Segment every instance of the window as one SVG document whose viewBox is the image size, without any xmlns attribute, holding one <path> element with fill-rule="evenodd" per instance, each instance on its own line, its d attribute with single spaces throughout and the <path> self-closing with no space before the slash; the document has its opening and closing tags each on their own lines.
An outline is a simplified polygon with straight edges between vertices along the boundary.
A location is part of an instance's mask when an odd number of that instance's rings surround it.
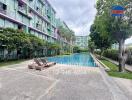
<svg viewBox="0 0 132 100">
<path fill-rule="evenodd" d="M 1 19 L 0 17 L 0 27 L 4 27 L 4 19 Z"/>
<path fill-rule="evenodd" d="M 7 10 L 7 5 L 3 4 L 3 10 Z"/>
<path fill-rule="evenodd" d="M 15 24 L 7 20 L 5 20 L 5 24 L 6 22 L 5 27 L 7 27 L 14 28 L 15 26 L 13 25 Z"/>
<path fill-rule="evenodd" d="M 7 7 L 8 6 L 2 3 L 0 3 L 0 12 L 4 14 L 6 14 Z"/>
<path fill-rule="evenodd" d="M 23 23 L 27 25 L 31 24 L 30 23 L 30 20 L 23 16 Z"/>
<path fill-rule="evenodd" d="M 18 25 L 18 29 L 21 30 L 22 30 L 22 25 Z"/>
</svg>

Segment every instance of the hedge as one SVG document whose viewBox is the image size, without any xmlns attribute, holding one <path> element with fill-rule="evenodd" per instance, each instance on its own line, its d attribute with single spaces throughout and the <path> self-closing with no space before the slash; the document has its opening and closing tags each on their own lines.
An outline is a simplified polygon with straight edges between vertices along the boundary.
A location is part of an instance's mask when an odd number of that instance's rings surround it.
<svg viewBox="0 0 132 100">
<path fill-rule="evenodd" d="M 113 60 L 118 61 L 118 50 L 108 49 L 109 50 L 105 50 L 103 54 L 103 56 L 109 58 Z M 130 51 L 128 58 L 126 62 L 127 64 L 132 65 L 132 48 L 127 49 Z M 100 51 L 96 51 L 95 53 L 100 55 Z"/>
</svg>

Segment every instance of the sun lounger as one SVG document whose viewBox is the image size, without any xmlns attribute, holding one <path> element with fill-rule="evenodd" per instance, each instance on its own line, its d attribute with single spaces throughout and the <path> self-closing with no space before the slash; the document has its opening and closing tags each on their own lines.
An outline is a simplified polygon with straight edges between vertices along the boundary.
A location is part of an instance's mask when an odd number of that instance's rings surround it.
<svg viewBox="0 0 132 100">
<path fill-rule="evenodd" d="M 44 67 L 47 67 L 47 65 L 42 62 L 41 59 L 37 58 L 34 58 L 34 62 L 33 63 L 28 65 L 29 70 L 30 69 L 34 69 L 39 70 L 41 71 Z"/>
<path fill-rule="evenodd" d="M 39 70 L 41 71 L 43 68 L 52 66 L 56 64 L 55 62 L 48 62 L 47 60 L 43 58 L 43 59 L 38 58 L 34 58 L 34 62 L 33 63 L 28 65 L 29 70 L 30 69 L 34 69 Z"/>
<path fill-rule="evenodd" d="M 30 69 L 36 69 L 34 68 L 38 65 L 35 63 L 31 63 L 33 64 L 29 64 L 28 67 Z"/>
<path fill-rule="evenodd" d="M 45 58 L 41 58 L 41 60 L 43 63 L 44 64 L 48 65 L 46 66 L 48 67 L 52 66 L 56 64 L 55 62 L 48 62 Z"/>
<path fill-rule="evenodd" d="M 42 70 L 43 68 L 49 66 L 47 64 L 42 62 L 40 58 L 35 58 L 34 61 L 38 66 L 35 67 L 36 70 Z"/>
</svg>

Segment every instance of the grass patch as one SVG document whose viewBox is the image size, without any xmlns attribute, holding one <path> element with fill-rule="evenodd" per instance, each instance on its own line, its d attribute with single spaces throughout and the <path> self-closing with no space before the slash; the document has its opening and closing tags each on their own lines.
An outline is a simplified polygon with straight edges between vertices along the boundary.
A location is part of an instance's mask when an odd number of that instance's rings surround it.
<svg viewBox="0 0 132 100">
<path fill-rule="evenodd" d="M 18 64 L 24 61 L 27 61 L 24 59 L 19 60 L 7 61 L 0 62 L 0 67 L 11 65 L 16 64 Z"/>
<path fill-rule="evenodd" d="M 111 76 L 117 77 L 121 78 L 132 79 L 132 72 L 125 72 L 123 73 L 118 71 L 118 66 L 117 65 L 112 63 L 109 61 L 103 59 L 103 60 L 100 61 L 106 65 L 106 66 L 110 68 L 110 71 L 107 73 Z"/>
</svg>

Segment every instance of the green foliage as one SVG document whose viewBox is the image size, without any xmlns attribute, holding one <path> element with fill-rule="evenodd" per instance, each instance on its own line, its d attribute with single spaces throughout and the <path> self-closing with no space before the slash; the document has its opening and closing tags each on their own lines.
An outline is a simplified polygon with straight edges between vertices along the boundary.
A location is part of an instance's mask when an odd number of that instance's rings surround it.
<svg viewBox="0 0 132 100">
<path fill-rule="evenodd" d="M 115 50 L 109 49 L 105 51 L 103 55 L 104 56 L 112 59 L 118 61 L 118 50 Z"/>
<path fill-rule="evenodd" d="M 59 33 L 61 37 L 66 38 L 67 41 L 75 41 L 75 35 L 73 31 L 62 27 L 61 25 L 58 29 L 59 29 Z"/>
<path fill-rule="evenodd" d="M 0 29 L 0 48 L 4 50 L 5 48 L 8 52 L 8 53 L 5 58 L 6 59 L 8 60 L 9 56 L 11 52 L 16 50 L 17 52 L 18 60 L 21 56 L 21 58 L 30 58 L 38 56 L 46 56 L 44 55 L 43 54 L 44 51 L 45 53 L 46 54 L 50 56 L 59 54 L 60 49 L 60 45 L 56 43 L 49 43 L 31 34 L 28 34 L 21 31 L 9 28 L 4 28 L 6 29 L 1 28 L 3 29 Z M 3 59 L 2 57 L 1 59 Z"/>
<path fill-rule="evenodd" d="M 59 44 L 55 43 L 46 42 L 45 45 L 45 46 L 47 49 L 47 56 L 52 56 L 59 55 L 60 54 L 60 50 L 61 48 Z"/>
<path fill-rule="evenodd" d="M 51 50 L 54 49 L 52 50 L 56 49 L 60 49 L 60 45 L 59 45 L 55 43 L 50 43 L 48 41 L 46 45 L 49 50 Z"/>
<path fill-rule="evenodd" d="M 91 31 L 90 35 L 89 46 L 90 51 L 93 52 L 96 46 L 96 49 L 100 49 L 101 51 L 101 56 L 103 54 L 104 50 L 109 49 L 107 48 L 111 47 L 111 45 L 113 42 L 110 37 L 106 36 L 102 36 L 101 33 L 100 29 L 99 31 L 96 25 L 94 23 L 91 27 L 90 31 Z"/>
<path fill-rule="evenodd" d="M 118 66 L 106 60 L 101 60 L 101 62 L 103 62 L 106 66 L 110 68 L 110 71 L 107 73 L 111 76 L 122 78 L 131 79 L 132 79 L 132 73 L 130 72 L 126 72 L 124 73 L 118 72 Z"/>
<path fill-rule="evenodd" d="M 95 48 L 96 48 L 94 41 L 93 42 L 90 38 L 88 41 L 88 47 L 89 51 L 93 53 Z"/>
<path fill-rule="evenodd" d="M 106 50 L 105 49 L 103 56 L 111 59 L 116 61 L 120 60 L 118 58 L 118 50 L 110 49 Z M 129 53 L 129 56 L 126 62 L 127 64 L 132 65 L 132 48 L 130 48 L 128 49 Z M 100 55 L 101 52 L 100 51 L 96 51 L 95 53 Z"/>
<path fill-rule="evenodd" d="M 7 45 L 9 42 L 8 43 L 9 40 L 6 36 L 6 35 L 0 33 L 0 47 L 3 48 L 1 47 L 5 45 L 6 47 Z"/>
<path fill-rule="evenodd" d="M 6 59 L 4 60 L 9 60 L 9 57 L 12 52 L 15 51 L 17 52 L 17 57 L 18 59 L 23 58 L 28 58 L 44 56 L 52 56 L 59 55 L 60 53 L 60 51 L 62 47 L 60 45 L 62 44 L 54 43 L 50 43 L 43 40 L 31 34 L 28 34 L 21 31 L 9 28 L 1 28 L 0 31 L 0 46 L 1 50 L 7 50 L 9 54 L 5 55 L 5 59 L 4 57 L 0 58 L 1 60 Z M 65 52 L 69 53 L 70 51 L 70 47 L 69 45 L 65 45 L 64 47 L 63 45 L 64 52 Z M 72 32 L 67 34 L 71 34 L 72 34 L 73 38 L 74 36 L 72 31 L 69 32 Z M 67 37 L 68 39 L 72 36 L 70 35 L 70 37 Z"/>
<path fill-rule="evenodd" d="M 98 0 L 97 5 L 97 13 L 94 23 L 94 27 L 96 35 L 97 34 L 101 34 L 98 36 L 103 37 L 103 39 L 101 38 L 100 37 L 101 41 L 104 40 L 104 36 L 107 41 L 107 37 L 106 39 L 107 36 L 109 40 L 114 42 L 118 42 L 119 44 L 119 71 L 122 72 L 126 69 L 124 68 L 127 56 L 127 53 L 125 52 L 124 43 L 125 45 L 125 40 L 131 36 L 132 36 L 132 8 L 131 10 L 132 5 L 132 1 L 130 0 L 120 0 L 122 1 L 116 0 Z M 124 16 L 117 17 L 117 16 L 115 17 L 111 16 L 112 6 L 114 6 L 115 5 L 119 5 L 125 7 Z M 107 46 L 107 44 L 105 44 L 103 45 Z"/>
<path fill-rule="evenodd" d="M 98 55 L 102 54 L 101 53 L 101 51 L 100 50 L 96 50 L 94 53 Z"/>
<path fill-rule="evenodd" d="M 73 49 L 73 52 L 76 53 L 80 53 L 80 48 L 77 46 L 76 45 Z"/>
<path fill-rule="evenodd" d="M 97 12 L 96 18 L 94 23 L 97 27 L 97 30 L 103 35 L 112 37 L 110 36 L 112 36 L 115 41 L 120 41 L 120 39 L 125 39 L 131 36 L 132 34 L 131 32 L 132 28 L 131 21 L 132 23 L 132 11 L 131 7 L 132 5 L 132 1 L 128 0 L 123 0 L 119 2 L 118 0 L 106 0 L 106 2 L 102 1 L 103 0 L 98 0 L 97 4 L 97 8 L 98 14 Z M 125 7 L 125 13 L 123 17 L 112 17 L 111 14 L 111 7 L 114 5 L 120 5 L 124 7 Z"/>
<path fill-rule="evenodd" d="M 88 49 L 81 49 L 80 47 L 76 46 L 73 48 L 73 52 L 76 53 L 84 52 L 88 52 Z"/>
<path fill-rule="evenodd" d="M 106 66 L 110 68 L 110 71 L 112 71 L 116 72 L 118 70 L 118 66 L 104 59 L 100 60 L 106 65 L 108 65 Z"/>
<path fill-rule="evenodd" d="M 88 52 L 88 49 L 80 49 L 80 52 Z"/>
<path fill-rule="evenodd" d="M 71 55 L 71 53 L 64 52 L 62 55 Z"/>
</svg>

